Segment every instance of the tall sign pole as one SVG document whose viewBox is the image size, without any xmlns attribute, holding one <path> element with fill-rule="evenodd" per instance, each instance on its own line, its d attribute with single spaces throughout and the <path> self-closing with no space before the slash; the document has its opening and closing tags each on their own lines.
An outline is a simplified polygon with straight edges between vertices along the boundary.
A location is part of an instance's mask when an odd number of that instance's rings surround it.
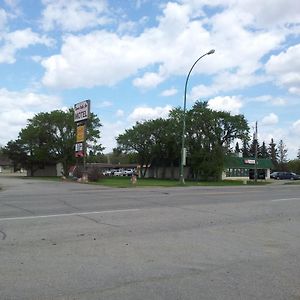
<svg viewBox="0 0 300 300">
<path fill-rule="evenodd" d="M 76 136 L 75 153 L 75 157 L 83 157 L 83 170 L 84 168 L 83 176 L 83 180 L 87 182 L 87 175 L 86 160 L 87 152 L 86 138 L 87 132 L 87 123 L 90 116 L 90 100 L 84 100 L 74 105 L 74 121 L 77 125 L 76 130 Z"/>
</svg>

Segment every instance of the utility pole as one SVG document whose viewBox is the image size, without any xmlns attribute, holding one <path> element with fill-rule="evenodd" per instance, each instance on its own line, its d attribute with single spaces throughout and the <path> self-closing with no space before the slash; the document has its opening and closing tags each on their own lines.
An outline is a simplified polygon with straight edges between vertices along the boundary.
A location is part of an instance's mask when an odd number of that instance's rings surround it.
<svg viewBox="0 0 300 300">
<path fill-rule="evenodd" d="M 254 137 L 255 149 L 255 168 L 254 179 L 255 183 L 257 183 L 258 173 L 257 168 L 258 160 L 257 162 L 258 156 L 258 135 L 257 137 L 258 133 L 257 122 L 256 120 L 255 129 Z"/>
</svg>

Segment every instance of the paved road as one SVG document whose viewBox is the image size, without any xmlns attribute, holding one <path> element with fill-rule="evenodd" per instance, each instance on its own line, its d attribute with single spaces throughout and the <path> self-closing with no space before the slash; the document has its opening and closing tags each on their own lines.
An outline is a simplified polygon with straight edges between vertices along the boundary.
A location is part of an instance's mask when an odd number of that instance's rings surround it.
<svg viewBox="0 0 300 300">
<path fill-rule="evenodd" d="M 72 183 L 37 181 L 0 177 L 0 185 L 4 187 L 0 194 L 0 299 L 131 299 L 229 299 L 295 299 L 300 300 L 300 186 L 274 185 L 259 187 L 242 186 L 236 187 L 147 188 L 117 189 Z"/>
</svg>

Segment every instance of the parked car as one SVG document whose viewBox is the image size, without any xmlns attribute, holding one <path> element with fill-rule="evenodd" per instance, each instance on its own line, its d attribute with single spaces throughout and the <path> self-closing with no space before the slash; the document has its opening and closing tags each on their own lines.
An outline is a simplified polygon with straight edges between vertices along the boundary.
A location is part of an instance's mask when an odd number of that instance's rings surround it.
<svg viewBox="0 0 300 300">
<path fill-rule="evenodd" d="M 104 170 L 102 174 L 105 176 L 111 176 L 112 175 L 112 171 L 110 170 Z"/>
<path fill-rule="evenodd" d="M 270 178 L 273 179 L 277 179 L 277 176 L 279 172 L 273 172 L 270 174 Z"/>
<path fill-rule="evenodd" d="M 283 179 L 290 180 L 300 180 L 300 175 L 297 174 L 292 172 L 277 172 L 276 177 L 275 175 L 275 179 L 279 180 Z"/>
<path fill-rule="evenodd" d="M 124 174 L 124 170 L 120 169 L 116 170 L 115 170 L 113 174 L 115 176 L 123 176 Z"/>
<path fill-rule="evenodd" d="M 131 176 L 135 174 L 135 170 L 133 169 L 126 169 L 123 174 L 123 176 Z"/>
</svg>

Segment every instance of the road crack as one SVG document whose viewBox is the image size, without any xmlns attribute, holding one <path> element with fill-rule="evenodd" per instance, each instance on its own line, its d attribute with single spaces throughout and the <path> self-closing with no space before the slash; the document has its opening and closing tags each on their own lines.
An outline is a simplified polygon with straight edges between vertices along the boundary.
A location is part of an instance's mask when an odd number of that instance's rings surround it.
<svg viewBox="0 0 300 300">
<path fill-rule="evenodd" d="M 36 214 L 32 211 L 16 205 L 4 203 L 5 206 L 12 207 L 28 213 L 31 215 L 35 215 Z"/>
<path fill-rule="evenodd" d="M 121 227 L 118 225 L 116 225 L 108 223 L 102 222 L 98 220 L 91 217 L 89 217 L 85 215 L 78 215 L 78 217 L 79 217 L 90 220 L 91 221 L 100 225 L 104 225 L 114 227 Z"/>
<path fill-rule="evenodd" d="M 5 232 L 1 230 L 0 231 L 1 236 L 2 234 L 2 239 L 0 240 L 5 240 L 7 236 Z"/>
</svg>

